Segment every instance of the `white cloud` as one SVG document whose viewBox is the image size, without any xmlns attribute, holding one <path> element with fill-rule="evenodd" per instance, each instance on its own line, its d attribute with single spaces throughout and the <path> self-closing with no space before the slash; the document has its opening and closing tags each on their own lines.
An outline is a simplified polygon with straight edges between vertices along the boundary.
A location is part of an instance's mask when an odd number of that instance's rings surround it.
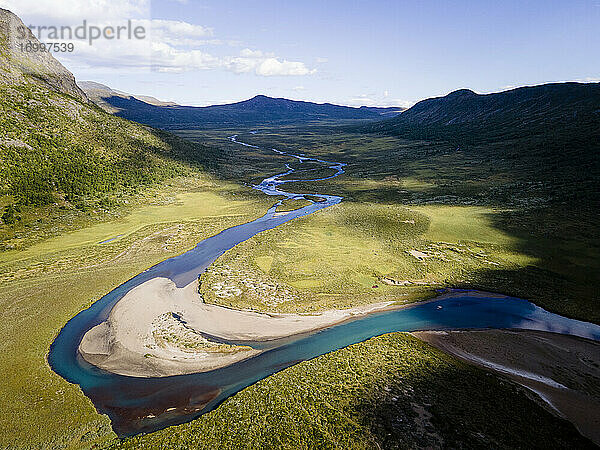
<svg viewBox="0 0 600 450">
<path fill-rule="evenodd" d="M 307 75 L 315 73 L 317 69 L 309 69 L 303 62 L 295 61 L 282 60 L 276 57 L 271 53 L 266 53 L 259 50 L 253 50 L 246 48 L 240 52 L 240 57 L 226 58 L 224 63 L 226 67 L 236 73 L 248 73 L 253 72 L 258 75 L 263 76 L 295 76 Z"/>
<path fill-rule="evenodd" d="M 396 99 L 389 105 L 393 106 L 399 106 L 407 109 L 413 106 L 417 103 L 417 101 L 411 100 Z"/>
<path fill-rule="evenodd" d="M 60 42 L 73 42 L 75 49 L 73 53 L 56 54 L 58 58 L 68 63 L 70 68 L 89 69 L 98 67 L 120 71 L 124 68 L 135 70 L 154 70 L 162 72 L 180 72 L 198 70 L 217 69 L 268 77 L 275 76 L 300 76 L 309 75 L 317 71 L 307 67 L 304 62 L 287 60 L 272 53 L 256 49 L 243 48 L 237 55 L 214 55 L 205 50 L 206 45 L 240 45 L 233 41 L 215 38 L 213 28 L 182 21 L 149 18 L 151 0 L 0 0 L 0 5 L 11 10 L 22 17 L 27 25 L 45 26 L 54 25 L 80 26 L 85 19 L 88 26 L 103 28 L 109 26 L 114 28 L 131 23 L 133 27 L 145 27 L 145 39 L 96 39 L 91 46 L 84 40 L 64 40 Z"/>
<path fill-rule="evenodd" d="M 142 25 L 145 24 L 151 28 L 153 33 L 158 32 L 179 37 L 186 37 L 195 38 L 211 36 L 213 35 L 213 29 L 182 21 L 178 21 L 157 19 L 153 19 L 149 21 L 142 21 Z"/>
<path fill-rule="evenodd" d="M 258 63 L 256 59 L 243 57 L 230 58 L 230 59 L 227 63 L 228 70 L 232 71 L 239 74 L 244 73 L 248 73 L 256 69 Z"/>
<path fill-rule="evenodd" d="M 257 75 L 268 76 L 305 75 L 311 74 L 316 72 L 316 69 L 309 70 L 303 62 L 289 61 L 285 60 L 281 61 L 275 58 L 268 58 L 260 63 L 256 70 Z"/>
<path fill-rule="evenodd" d="M 306 90 L 306 88 L 304 86 L 300 85 L 298 86 L 296 86 L 292 88 L 292 90 L 297 92 Z"/>
<path fill-rule="evenodd" d="M 149 17 L 150 11 L 150 0 L 88 0 L 84 1 L 78 0 L 0 0 L 0 7 L 10 10 L 22 18 L 29 17 L 46 21 L 42 25 L 59 23 L 65 25 L 79 23 L 84 20 L 100 22 L 101 21 Z"/>
<path fill-rule="evenodd" d="M 187 71 L 221 69 L 240 74 L 246 74 L 250 73 L 260 76 L 293 76 L 308 75 L 316 71 L 309 69 L 303 62 L 280 59 L 260 51 L 243 51 L 239 54 L 248 56 L 217 56 L 197 48 L 182 48 L 165 41 L 144 40 L 134 41 L 125 40 L 119 41 L 114 40 L 107 45 L 107 41 L 97 41 L 90 47 L 86 42 L 74 41 L 76 51 L 71 55 L 66 54 L 60 55 L 61 59 L 66 58 L 74 67 L 87 68 L 100 66 L 111 69 L 134 68 L 138 70 L 152 70 L 168 73 L 179 73 Z"/>
<path fill-rule="evenodd" d="M 216 68 L 222 66 L 222 62 L 219 58 L 199 50 L 179 50 L 165 43 L 153 43 L 152 48 L 151 63 L 153 69 L 163 72 L 182 72 L 186 70 L 202 70 Z"/>
<path fill-rule="evenodd" d="M 315 58 L 316 62 L 320 64 L 328 62 L 328 58 L 320 57 Z"/>
<path fill-rule="evenodd" d="M 366 94 L 362 94 L 351 98 L 345 103 L 351 106 L 361 106 L 384 107 L 394 107 L 409 108 L 417 102 L 403 99 L 391 99 L 388 97 L 384 97 L 370 96 Z"/>
<path fill-rule="evenodd" d="M 253 50 L 246 48 L 242 50 L 241 49 L 240 55 L 241 57 L 248 58 L 261 58 L 265 56 L 272 56 L 271 54 L 269 55 L 265 55 L 262 51 L 258 50 Z"/>
</svg>

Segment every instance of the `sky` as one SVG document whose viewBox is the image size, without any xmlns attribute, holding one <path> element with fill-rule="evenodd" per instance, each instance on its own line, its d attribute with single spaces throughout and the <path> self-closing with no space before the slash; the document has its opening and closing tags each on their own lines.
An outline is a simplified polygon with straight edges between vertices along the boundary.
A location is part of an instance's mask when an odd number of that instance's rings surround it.
<svg viewBox="0 0 600 450">
<path fill-rule="evenodd" d="M 107 39 L 102 37 L 93 41 L 64 37 L 55 41 L 33 28 L 43 42 L 73 42 L 74 52 L 55 52 L 54 56 L 73 72 L 78 80 L 93 80 L 132 94 L 149 95 L 181 104 L 202 106 L 244 100 L 258 94 L 301 100 L 359 106 L 409 106 L 422 99 L 445 94 L 465 87 L 480 93 L 496 92 L 518 86 L 560 81 L 600 82 L 600 1 L 508 0 L 500 1 L 304 0 L 300 1 L 236 0 L 0 0 L 0 6 L 16 13 L 29 26 L 78 26 L 84 22 L 102 29 L 126 25 L 128 20 L 145 30 L 143 39 Z"/>
</svg>

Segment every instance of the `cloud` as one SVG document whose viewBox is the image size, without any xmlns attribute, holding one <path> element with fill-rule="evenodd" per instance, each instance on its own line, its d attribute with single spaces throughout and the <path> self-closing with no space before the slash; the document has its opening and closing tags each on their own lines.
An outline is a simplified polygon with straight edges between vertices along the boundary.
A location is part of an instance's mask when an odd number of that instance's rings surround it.
<svg viewBox="0 0 600 450">
<path fill-rule="evenodd" d="M 139 70 L 149 70 L 166 73 L 179 73 L 188 71 L 221 69 L 239 74 L 253 74 L 266 77 L 279 76 L 299 76 L 313 74 L 316 69 L 310 69 L 302 62 L 285 60 L 261 51 L 244 49 L 240 52 L 240 56 L 216 56 L 199 48 L 182 48 L 165 41 L 132 41 L 111 41 L 107 47 L 104 41 L 98 42 L 91 46 L 79 41 L 73 42 L 77 51 L 70 55 L 66 54 L 60 56 L 68 59 L 71 64 L 79 68 L 101 67 L 120 70 L 124 68 Z"/>
<path fill-rule="evenodd" d="M 267 55 L 265 55 L 262 51 L 258 50 L 253 50 L 246 48 L 242 50 L 241 49 L 240 55 L 241 57 L 248 58 L 261 58 L 265 56 L 272 56 L 271 54 Z"/>
<path fill-rule="evenodd" d="M 46 21 L 43 25 L 60 23 L 59 24 L 68 25 L 87 20 L 98 21 L 141 18 L 150 16 L 150 0 L 88 0 L 84 1 L 78 0 L 0 0 L 0 6 L 10 10 L 22 18 L 25 16 Z"/>
<path fill-rule="evenodd" d="M 318 63 L 320 64 L 328 62 L 328 58 L 321 57 L 317 57 L 315 60 L 317 64 Z"/>
<path fill-rule="evenodd" d="M 372 96 L 366 94 L 362 94 L 352 97 L 345 103 L 350 106 L 360 106 L 383 107 L 394 107 L 409 108 L 417 102 L 403 99 L 391 99 L 385 96 L 382 97 Z"/>
<path fill-rule="evenodd" d="M 275 54 L 257 49 L 244 48 L 237 54 L 221 54 L 217 56 L 206 50 L 207 45 L 239 45 L 239 42 L 217 38 L 213 28 L 184 21 L 150 18 L 150 0 L 0 0 L 0 6 L 10 9 L 22 17 L 28 25 L 35 19 L 34 26 L 63 25 L 80 26 L 85 19 L 88 26 L 103 28 L 107 26 L 116 27 L 131 23 L 133 27 L 142 26 L 146 29 L 145 39 L 98 39 L 91 45 L 82 40 L 61 40 L 61 42 L 72 42 L 75 49 L 73 53 L 64 53 L 56 55 L 73 69 L 90 69 L 96 67 L 118 71 L 125 69 L 137 71 L 150 70 L 171 73 L 199 70 L 224 70 L 240 74 L 252 74 L 265 77 L 282 76 L 303 76 L 315 73 L 316 69 L 308 68 L 304 62 L 289 60 Z"/>
<path fill-rule="evenodd" d="M 174 36 L 188 38 L 195 38 L 213 36 L 213 29 L 181 21 L 154 19 L 148 21 L 142 21 L 142 24 L 146 24 L 151 28 L 153 33 L 157 32 L 169 36 Z"/>
<path fill-rule="evenodd" d="M 264 76 L 299 76 L 312 74 L 316 72 L 316 69 L 309 69 L 303 62 L 283 60 L 277 58 L 271 53 L 265 53 L 259 50 L 252 50 L 247 48 L 240 51 L 240 57 L 225 59 L 225 66 L 230 70 L 236 73 L 248 73 L 253 72 L 257 75 Z"/>
<path fill-rule="evenodd" d="M 399 106 L 406 109 L 410 108 L 415 105 L 418 101 L 410 100 L 396 99 L 389 105 L 394 106 Z"/>
<path fill-rule="evenodd" d="M 165 43 L 156 43 L 152 43 L 151 62 L 152 69 L 161 72 L 181 72 L 194 69 L 199 70 L 212 69 L 221 67 L 223 63 L 220 59 L 210 54 L 197 49 L 191 50 L 179 50 Z"/>
<path fill-rule="evenodd" d="M 285 60 L 281 61 L 275 58 L 268 58 L 260 63 L 256 70 L 256 74 L 264 76 L 283 76 L 294 75 L 298 76 L 311 74 L 316 72 L 316 69 L 309 70 L 304 63 L 295 61 L 289 61 Z"/>
</svg>

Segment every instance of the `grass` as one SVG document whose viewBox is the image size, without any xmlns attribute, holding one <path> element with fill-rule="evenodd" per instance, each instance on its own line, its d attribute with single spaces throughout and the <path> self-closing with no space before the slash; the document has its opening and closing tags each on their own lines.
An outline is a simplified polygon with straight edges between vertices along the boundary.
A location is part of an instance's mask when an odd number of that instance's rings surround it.
<svg viewBox="0 0 600 450">
<path fill-rule="evenodd" d="M 173 348 L 179 351 L 190 353 L 194 353 L 199 351 L 213 353 L 227 353 L 231 354 L 252 349 L 248 346 L 240 346 L 214 342 L 209 340 L 181 321 L 178 315 L 172 312 L 168 312 L 161 315 L 154 319 L 152 326 L 152 334 L 157 346 L 164 349 Z M 144 357 L 152 357 L 151 353 Z"/>
<path fill-rule="evenodd" d="M 290 230 L 288 235 L 278 235 L 277 240 L 290 245 L 269 256 L 291 258 L 285 267 L 295 270 L 313 264 L 314 276 L 303 279 L 269 271 L 272 281 L 305 288 L 307 296 L 313 291 L 322 294 L 327 279 L 338 276 L 342 294 L 356 295 L 358 283 L 366 287 L 395 267 L 407 277 L 415 275 L 410 266 L 402 263 L 409 239 L 395 251 L 376 230 L 391 230 L 399 236 L 407 227 L 404 222 L 387 222 L 380 212 L 385 208 L 403 208 L 429 218 L 420 224 L 428 229 L 415 232 L 420 241 L 415 244 L 432 245 L 431 251 L 441 251 L 448 260 L 454 244 L 462 244 L 455 256 L 473 251 L 471 257 L 448 264 L 430 259 L 416 267 L 429 267 L 420 273 L 434 275 L 430 280 L 451 286 L 487 289 L 528 299 L 551 311 L 600 324 L 600 242 L 597 237 L 598 209 L 593 187 L 577 174 L 585 172 L 590 155 L 581 156 L 577 141 L 552 158 L 549 152 L 535 153 L 535 143 L 523 138 L 456 146 L 444 142 L 412 141 L 389 136 L 349 134 L 329 126 L 262 128 L 257 134 L 240 133 L 238 140 L 261 146 L 347 163 L 345 175 L 321 182 L 299 182 L 285 185 L 290 192 L 311 194 L 322 193 L 344 196 L 340 208 L 352 217 L 352 223 L 342 221 L 325 211 L 318 215 L 332 219 L 312 226 L 315 216 L 301 220 L 307 231 L 304 235 L 289 223 L 279 230 Z M 188 138 L 210 143 L 219 142 L 218 132 L 185 132 Z M 296 167 L 302 166 L 288 158 L 271 170 L 282 171 L 284 162 Z M 352 268 L 353 280 L 343 271 L 345 264 Z M 245 270 L 253 271 L 252 261 L 245 261 Z M 343 261 L 334 253 L 338 250 L 347 257 Z M 319 236 L 318 227 L 332 234 Z M 246 147 L 234 150 L 249 156 Z M 491 255 L 488 264 L 479 252 Z M 380 298 L 379 291 L 373 289 L 372 298 Z M 303 254 L 311 239 L 314 247 Z M 313 263 L 322 254 L 322 265 Z M 384 254 L 382 244 L 394 255 Z M 294 249 L 295 254 L 284 255 L 288 249 Z M 356 301 L 363 301 L 366 288 Z M 369 251 L 378 253 L 376 262 Z M 326 300 L 322 305 L 334 305 Z"/>
<path fill-rule="evenodd" d="M 5 378 L 0 388 L 0 409 L 4 412 L 0 417 L 0 447 L 58 448 L 65 447 L 83 447 L 103 442 L 114 437 L 107 418 L 97 414 L 92 404 L 77 387 L 68 383 L 50 370 L 45 359 L 49 346 L 62 326 L 79 311 L 115 287 L 153 264 L 191 248 L 199 241 L 224 229 L 253 219 L 264 213 L 269 202 L 240 196 L 240 187 L 222 185 L 216 188 L 212 182 L 197 180 L 194 192 L 181 193 L 180 187 L 163 185 L 155 205 L 139 207 L 117 221 L 100 224 L 36 244 L 21 252 L 3 253 L 0 265 L 0 308 L 7 319 L 0 323 L 0 335 L 6 337 L 0 341 L 0 371 Z M 105 244 L 98 243 L 119 234 L 124 236 Z"/>
<path fill-rule="evenodd" d="M 523 389 L 506 380 L 464 364 L 405 334 L 397 333 L 378 337 L 296 365 L 259 382 L 228 399 L 217 409 L 189 423 L 115 443 L 113 448 L 137 449 L 156 448 L 357 448 L 551 448 L 594 448 L 591 443 L 580 437 L 572 425 L 555 417 L 529 399 Z"/>
<path fill-rule="evenodd" d="M 280 205 L 276 208 L 276 212 L 287 212 L 302 208 L 302 207 L 310 205 L 312 202 L 305 199 L 297 199 L 285 198 Z"/>
<path fill-rule="evenodd" d="M 107 206 L 98 216 L 104 223 L 91 224 L 96 216 L 69 216 L 69 210 L 56 213 L 55 219 L 24 229 L 9 238 L 19 250 L 0 253 L 0 309 L 10 319 L 0 323 L 0 369 L 5 378 L 0 390 L 0 447 L 71 448 L 112 445 L 133 448 L 242 447 L 343 447 L 352 448 L 437 446 L 510 448 L 538 446 L 587 447 L 572 426 L 550 415 L 513 384 L 467 366 L 403 334 L 379 337 L 290 368 L 238 393 L 214 411 L 193 422 L 122 442 L 116 441 L 106 417 L 99 416 L 80 390 L 52 373 L 44 360 L 50 344 L 65 321 L 119 284 L 153 264 L 188 249 L 203 238 L 261 215 L 272 202 L 240 187 L 196 174 L 136 193 L 128 205 Z M 518 169 L 512 178 L 502 171 L 503 163 L 433 143 L 409 142 L 390 137 L 362 136 L 290 128 L 239 138 L 347 163 L 347 175 L 327 181 L 288 185 L 291 192 L 343 194 L 343 203 L 260 234 L 224 254 L 201 280 L 206 301 L 261 310 L 310 311 L 387 300 L 407 303 L 429 296 L 440 286 L 481 287 L 529 298 L 553 310 L 586 320 L 600 321 L 597 300 L 598 249 L 592 211 L 560 209 L 546 197 L 551 188 Z M 214 167 L 226 178 L 254 183 L 268 175 L 284 171 L 291 159 L 229 143 L 218 132 L 181 132 L 203 142 L 222 145 L 223 154 Z M 386 280 L 410 282 L 404 285 L 390 285 Z"/>
<path fill-rule="evenodd" d="M 410 302 L 433 294 L 434 289 L 463 283 L 479 270 L 513 270 L 531 263 L 531 259 L 512 250 L 512 238 L 494 228 L 487 217 L 494 211 L 482 207 L 438 206 L 407 207 L 396 205 L 343 202 L 319 213 L 287 223 L 275 229 L 262 233 L 226 252 L 202 277 L 201 291 L 205 301 L 238 308 L 290 312 L 342 308 L 380 301 Z M 222 290 L 214 287 L 225 284 L 238 295 L 221 295 Z M 422 258 L 414 256 L 416 251 L 428 256 Z"/>
<path fill-rule="evenodd" d="M 267 207 L 270 202 L 257 196 L 249 196 L 245 189 L 233 184 L 219 183 L 205 175 L 197 178 L 184 178 L 172 181 L 157 188 L 150 188 L 136 201 L 137 207 L 130 207 L 123 210 L 113 209 L 112 220 L 91 224 L 86 227 L 50 238 L 21 250 L 7 251 L 0 253 L 0 262 L 33 257 L 57 250 L 62 250 L 79 247 L 83 245 L 92 245 L 113 238 L 121 239 L 147 225 L 152 224 L 194 220 L 199 215 L 217 217 L 232 214 L 245 215 L 237 205 L 245 201 L 248 206 L 254 203 Z M 240 202 L 228 201 L 235 199 L 237 193 Z"/>
</svg>

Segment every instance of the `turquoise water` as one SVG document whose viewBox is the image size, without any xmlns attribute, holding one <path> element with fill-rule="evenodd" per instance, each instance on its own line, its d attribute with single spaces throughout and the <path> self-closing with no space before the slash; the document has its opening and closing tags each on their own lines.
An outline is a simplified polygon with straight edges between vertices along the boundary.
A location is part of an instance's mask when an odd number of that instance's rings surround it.
<svg viewBox="0 0 600 450">
<path fill-rule="evenodd" d="M 342 197 L 318 194 L 324 201 L 281 215 L 275 215 L 275 205 L 262 217 L 251 222 L 228 229 L 199 243 L 194 249 L 156 265 L 118 287 L 70 320 L 61 331 L 51 346 L 47 361 L 53 370 L 70 382 L 78 384 L 100 412 L 109 415 L 116 434 L 124 436 L 151 431 L 188 421 L 214 408 L 229 396 L 265 377 L 292 365 L 384 333 L 400 331 L 455 329 L 510 328 L 545 330 L 600 340 L 600 326 L 566 318 L 546 311 L 525 300 L 474 291 L 449 291 L 432 301 L 399 310 L 378 313 L 357 319 L 317 332 L 265 343 L 252 343 L 254 347 L 266 349 L 263 353 L 247 360 L 211 372 L 160 378 L 137 378 L 113 374 L 102 370 L 84 361 L 78 353 L 78 347 L 84 334 L 90 329 L 105 320 L 113 306 L 131 289 L 155 277 L 169 277 L 180 288 L 193 281 L 217 258 L 227 250 L 259 233 L 298 217 L 302 217 L 340 202 Z M 278 186 L 287 182 L 278 179 L 294 172 L 288 165 L 288 172 L 264 179 L 256 188 L 268 195 L 283 195 L 292 199 L 301 196 L 278 190 Z M 301 161 L 307 160 L 318 161 L 336 170 L 336 177 L 344 172 L 344 164 L 313 159 L 302 156 L 288 155 Z"/>
</svg>

